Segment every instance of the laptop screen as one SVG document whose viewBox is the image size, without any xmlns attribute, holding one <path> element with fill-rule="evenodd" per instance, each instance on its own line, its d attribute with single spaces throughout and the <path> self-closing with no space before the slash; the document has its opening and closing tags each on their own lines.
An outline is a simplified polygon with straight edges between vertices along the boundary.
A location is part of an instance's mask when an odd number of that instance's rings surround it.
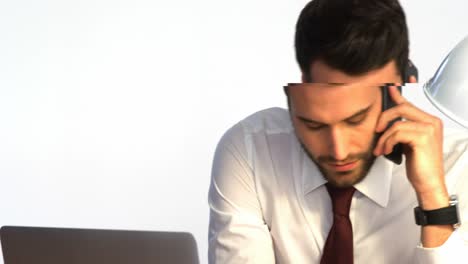
<svg viewBox="0 0 468 264">
<path fill-rule="evenodd" d="M 3 226 L 0 231 L 0 236 L 5 264 L 151 264 L 160 263 L 183 264 L 199 264 L 196 242 L 194 238 L 190 233 L 176 232 L 137 231 L 117 230 L 59 228 L 25 227 Z"/>
</svg>

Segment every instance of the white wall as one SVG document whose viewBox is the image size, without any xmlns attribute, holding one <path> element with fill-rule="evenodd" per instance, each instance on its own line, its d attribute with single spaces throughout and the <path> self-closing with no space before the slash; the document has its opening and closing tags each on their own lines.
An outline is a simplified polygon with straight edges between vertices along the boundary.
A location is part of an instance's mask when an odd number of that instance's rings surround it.
<svg viewBox="0 0 468 264">
<path fill-rule="evenodd" d="M 85 0 L 75 1 L 53 0 L 2 0 L 0 4 L 0 225 L 19 225 L 190 231 L 197 239 L 202 263 L 206 263 L 208 213 L 207 194 L 213 153 L 217 142 L 226 129 L 245 116 L 263 108 L 274 106 L 286 107 L 281 87 L 287 82 L 299 82 L 300 74 L 294 58 L 293 43 L 294 27 L 298 14 L 307 1 L 302 0 L 274 1 L 217 1 Z M 421 80 L 428 79 L 451 48 L 468 33 L 468 2 L 461 0 L 438 1 L 434 0 L 404 0 L 411 36 L 411 57 L 419 68 Z M 406 95 L 428 111 L 437 114 L 422 95 L 421 84 L 407 88 Z"/>
</svg>

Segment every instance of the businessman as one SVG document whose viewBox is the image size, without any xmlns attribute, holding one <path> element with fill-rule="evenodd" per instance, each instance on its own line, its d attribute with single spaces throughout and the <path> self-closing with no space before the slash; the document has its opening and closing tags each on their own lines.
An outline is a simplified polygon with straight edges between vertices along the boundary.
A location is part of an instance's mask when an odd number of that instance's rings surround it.
<svg viewBox="0 0 468 264">
<path fill-rule="evenodd" d="M 229 129 L 219 141 L 214 157 L 209 194 L 210 215 L 209 232 L 209 263 L 468 263 L 468 228 L 464 223 L 468 215 L 468 136 L 466 132 L 445 130 L 441 120 L 419 109 L 404 98 L 397 87 L 406 82 L 416 82 L 416 77 L 410 74 L 408 31 L 404 12 L 397 0 L 313 0 L 306 5 L 300 14 L 296 25 L 295 40 L 296 58 L 302 73 L 302 83 L 285 87 L 288 109 L 272 108 L 259 111 L 242 120 Z M 401 147 L 402 163 L 390 160 L 387 155 L 396 153 L 397 145 Z M 383 110 L 385 99 L 393 102 L 395 106 Z"/>
</svg>

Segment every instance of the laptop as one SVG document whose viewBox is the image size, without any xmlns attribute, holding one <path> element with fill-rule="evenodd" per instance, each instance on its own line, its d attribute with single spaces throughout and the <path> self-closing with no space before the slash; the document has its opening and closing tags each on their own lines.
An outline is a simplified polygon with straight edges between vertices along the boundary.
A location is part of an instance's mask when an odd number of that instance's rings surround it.
<svg viewBox="0 0 468 264">
<path fill-rule="evenodd" d="M 166 264 L 199 264 L 197 247 L 195 239 L 190 233 L 176 232 L 136 231 L 91 229 L 61 228 L 5 226 L 0 229 L 0 238 L 3 252 L 4 264 Z"/>
</svg>

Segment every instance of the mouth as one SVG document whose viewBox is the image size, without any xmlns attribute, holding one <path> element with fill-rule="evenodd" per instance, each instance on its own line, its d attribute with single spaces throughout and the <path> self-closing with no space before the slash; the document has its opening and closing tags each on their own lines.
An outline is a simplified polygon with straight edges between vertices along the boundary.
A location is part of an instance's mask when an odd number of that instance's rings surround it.
<svg viewBox="0 0 468 264">
<path fill-rule="evenodd" d="M 328 167 L 335 171 L 348 171 L 353 169 L 357 166 L 358 162 L 358 160 L 357 160 L 355 161 L 354 161 L 346 163 L 326 163 Z"/>
</svg>

